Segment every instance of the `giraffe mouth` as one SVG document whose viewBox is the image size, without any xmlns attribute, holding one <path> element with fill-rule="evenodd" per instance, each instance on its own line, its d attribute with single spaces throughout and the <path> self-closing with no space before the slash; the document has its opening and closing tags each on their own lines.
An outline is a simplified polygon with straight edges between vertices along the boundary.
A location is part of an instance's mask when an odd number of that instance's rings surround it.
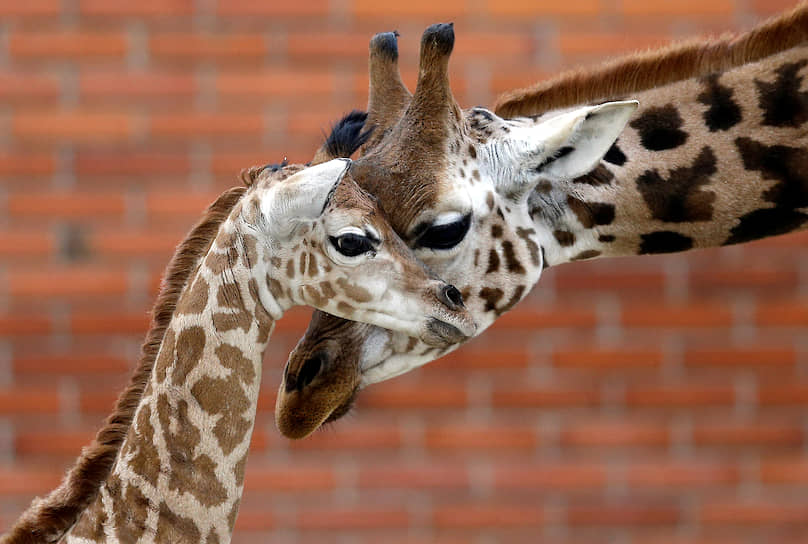
<svg viewBox="0 0 808 544">
<path fill-rule="evenodd" d="M 456 326 L 436 318 L 431 318 L 427 323 L 425 332 L 422 335 L 422 341 L 430 346 L 442 348 L 465 341 L 470 337 L 463 332 Z"/>
</svg>

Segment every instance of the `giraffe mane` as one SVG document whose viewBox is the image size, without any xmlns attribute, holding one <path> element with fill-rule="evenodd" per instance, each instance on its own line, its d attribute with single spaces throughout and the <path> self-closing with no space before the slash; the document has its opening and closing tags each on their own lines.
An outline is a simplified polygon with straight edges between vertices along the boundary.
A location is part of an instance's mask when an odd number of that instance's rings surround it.
<svg viewBox="0 0 808 544">
<path fill-rule="evenodd" d="M 151 325 L 141 348 L 140 360 L 126 388 L 118 398 L 113 412 L 108 417 L 92 443 L 84 449 L 75 464 L 68 472 L 61 484 L 44 499 L 36 499 L 0 541 L 5 544 L 56 542 L 74 525 L 83 511 L 95 500 L 101 485 L 109 475 L 132 421 L 136 409 L 140 402 L 166 331 L 182 290 L 210 247 L 221 225 L 248 189 L 244 187 L 233 187 L 222 193 L 179 245 L 166 270 L 157 299 L 153 307 Z"/>
<path fill-rule="evenodd" d="M 748 32 L 739 35 L 725 34 L 718 38 L 689 40 L 657 49 L 639 52 L 605 62 L 600 66 L 574 69 L 531 86 L 506 92 L 500 95 L 495 102 L 494 111 L 502 117 L 538 115 L 551 110 L 575 106 L 609 98 L 625 97 L 637 92 L 685 79 L 703 76 L 764 58 L 808 41 L 808 3 L 802 3 L 788 13 L 771 19 Z"/>
</svg>

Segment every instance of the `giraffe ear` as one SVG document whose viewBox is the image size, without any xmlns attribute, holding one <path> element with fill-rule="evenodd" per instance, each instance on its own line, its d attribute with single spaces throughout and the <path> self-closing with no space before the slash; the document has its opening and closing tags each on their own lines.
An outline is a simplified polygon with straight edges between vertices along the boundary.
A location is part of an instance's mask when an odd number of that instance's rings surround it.
<svg viewBox="0 0 808 544">
<path fill-rule="evenodd" d="M 307 168 L 281 181 L 275 183 L 269 187 L 267 193 L 262 199 L 261 210 L 273 233 L 280 236 L 287 235 L 291 232 L 298 221 L 314 220 L 321 215 L 339 183 L 345 175 L 351 163 L 350 159 L 339 158 Z"/>
<path fill-rule="evenodd" d="M 543 179 L 558 180 L 570 180 L 591 172 L 620 135 L 630 117 L 639 105 L 637 101 L 606 102 L 600 105 L 583 107 L 557 116 L 540 123 L 534 127 L 545 146 L 537 164 L 527 165 Z"/>
</svg>

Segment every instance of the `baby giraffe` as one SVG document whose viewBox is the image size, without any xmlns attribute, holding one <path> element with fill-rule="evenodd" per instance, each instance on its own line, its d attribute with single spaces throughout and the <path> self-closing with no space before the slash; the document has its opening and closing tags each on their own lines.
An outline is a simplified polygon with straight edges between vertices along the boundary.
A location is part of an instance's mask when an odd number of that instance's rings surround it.
<svg viewBox="0 0 808 544">
<path fill-rule="evenodd" d="M 351 160 L 335 159 L 309 168 L 251 169 L 245 177 L 248 188 L 234 188 L 223 194 L 181 245 L 167 271 L 140 367 L 93 445 L 85 450 L 60 487 L 30 508 L 0 541 L 4 544 L 56 542 L 79 543 L 229 543 L 242 495 L 246 462 L 257 405 L 263 355 L 275 322 L 292 306 L 304 304 L 350 319 L 404 332 L 442 348 L 472 336 L 476 331 L 458 291 L 426 270 L 393 231 L 374 200 L 351 179 Z M 309 379 L 302 370 L 298 376 L 287 376 L 287 387 L 296 387 Z"/>
</svg>

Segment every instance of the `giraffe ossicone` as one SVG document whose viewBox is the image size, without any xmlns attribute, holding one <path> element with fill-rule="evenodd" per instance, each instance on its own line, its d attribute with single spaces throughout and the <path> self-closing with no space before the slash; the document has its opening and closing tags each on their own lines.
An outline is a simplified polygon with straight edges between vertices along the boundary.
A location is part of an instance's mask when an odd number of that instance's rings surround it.
<svg viewBox="0 0 808 544">
<path fill-rule="evenodd" d="M 808 222 L 808 94 L 801 89 L 808 70 L 808 6 L 803 5 L 746 33 L 714 40 L 691 41 L 614 60 L 599 67 L 578 70 L 503 96 L 493 112 L 480 107 L 462 111 L 452 96 L 446 71 L 453 38 L 451 25 L 433 25 L 422 37 L 418 87 L 411 96 L 398 75 L 395 33 L 378 34 L 370 43 L 370 89 L 366 130 L 373 130 L 354 166 L 356 181 L 378 198 L 396 230 L 430 268 L 459 288 L 481 332 L 528 293 L 545 267 L 586 259 L 676 252 L 743 242 L 804 229 Z M 305 389 L 279 393 L 276 420 L 309 410 L 330 411 L 334 420 L 350 408 L 336 392 L 342 383 L 360 383 L 360 388 L 393 377 L 434 360 L 451 349 L 434 348 L 395 332 L 348 322 L 316 312 L 307 331 L 289 358 L 287 374 L 316 358 L 321 372 Z M 639 101 L 639 110 L 628 104 L 599 107 L 616 115 L 602 128 L 585 131 L 545 157 L 518 137 L 542 126 L 546 128 L 597 104 L 629 97 Z M 587 171 L 570 170 L 594 136 L 605 137 L 618 139 L 600 150 Z M 298 429 L 293 436 L 304 436 L 315 429 Z"/>
<path fill-rule="evenodd" d="M 433 346 L 445 347 L 473 335 L 476 327 L 457 290 L 432 274 L 394 232 L 373 198 L 352 181 L 350 160 L 335 159 L 308 168 L 252 169 L 244 176 L 249 188 L 234 188 L 222 195 L 180 247 L 168 269 L 154 317 L 155 323 L 147 339 L 139 371 L 94 445 L 84 451 L 62 485 L 49 496 L 36 502 L 0 541 L 4 544 L 63 541 L 74 544 L 109 542 L 172 543 L 229 542 L 244 485 L 245 468 L 257 405 L 263 355 L 276 320 L 293 305 L 310 305 L 333 314 L 404 332 Z M 291 387 L 304 386 L 308 377 L 304 371 L 286 378 Z"/>
</svg>

